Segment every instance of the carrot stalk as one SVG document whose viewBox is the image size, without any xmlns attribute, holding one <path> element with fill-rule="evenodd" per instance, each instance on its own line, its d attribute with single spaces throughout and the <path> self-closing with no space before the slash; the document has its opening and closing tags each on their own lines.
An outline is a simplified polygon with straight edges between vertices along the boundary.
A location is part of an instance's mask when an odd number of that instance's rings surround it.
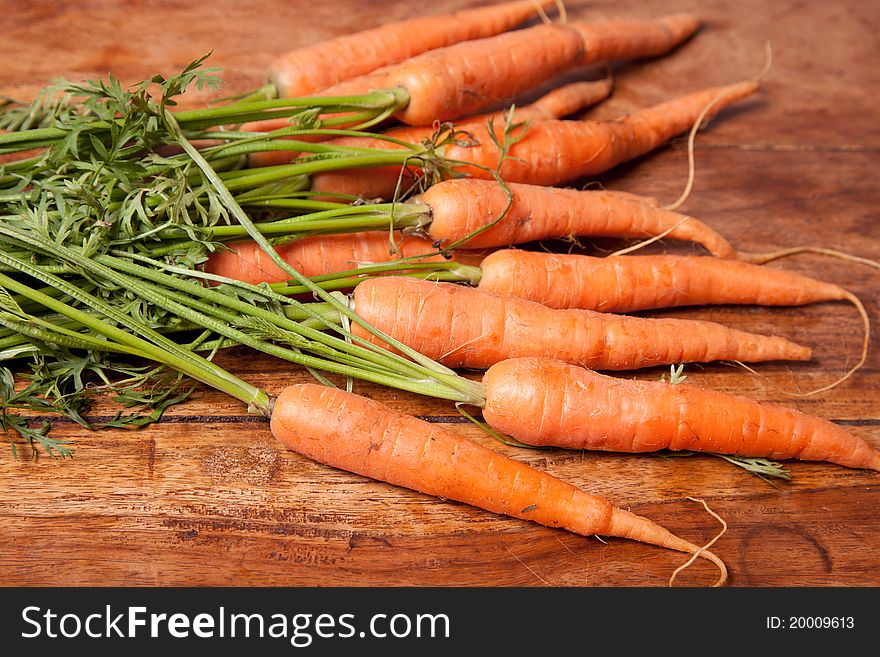
<svg viewBox="0 0 880 657">
<path fill-rule="evenodd" d="M 865 441 L 833 423 L 787 408 L 684 384 L 673 385 L 650 381 L 632 381 L 613 378 L 555 360 L 536 358 L 505 360 L 487 370 L 483 380 L 487 387 L 487 401 L 483 411 L 484 417 L 491 426 L 526 444 L 633 453 L 671 449 L 769 458 L 827 461 L 848 467 L 880 470 L 880 453 Z"/>
<path fill-rule="evenodd" d="M 530 104 L 513 109 L 516 121 L 559 119 L 604 100 L 611 93 L 612 85 L 609 80 L 572 83 L 553 90 Z M 382 87 L 385 81 L 378 73 L 362 78 L 359 87 L 353 80 L 321 92 L 330 95 L 363 93 Z M 438 129 L 433 126 L 409 126 L 390 130 L 387 134 L 403 141 L 418 143 L 431 138 Z M 249 166 L 266 166 L 288 162 L 298 154 L 294 151 L 267 151 L 249 154 L 248 159 Z M 241 126 L 240 131 L 269 132 L 291 126 L 288 118 L 275 119 L 248 123 Z M 500 124 L 510 110 L 504 110 L 466 118 L 466 123 L 484 123 L 491 119 Z M 323 141 L 330 138 L 323 135 L 314 135 L 309 141 Z M 348 143 L 344 138 L 334 143 Z M 322 126 L 328 117 L 322 116 Z M 356 146 L 360 140 L 350 142 Z"/>
<path fill-rule="evenodd" d="M 587 536 L 596 534 L 626 538 L 707 558 L 720 569 L 721 575 L 715 585 L 724 584 L 727 573 L 723 562 L 714 554 L 678 537 L 651 521 L 616 507 L 603 498 L 591 495 L 568 483 L 456 435 L 443 428 L 391 410 L 378 402 L 338 390 L 310 384 L 285 387 L 276 399 L 271 418 L 271 431 L 286 447 L 321 463 L 431 495 L 466 503 L 496 513 L 511 516 Z"/>
<path fill-rule="evenodd" d="M 399 277 L 370 278 L 358 285 L 354 292 L 354 309 L 366 322 L 446 366 L 484 369 L 505 359 L 529 356 L 543 356 L 599 370 L 622 370 L 696 361 L 733 360 L 738 361 L 809 360 L 811 350 L 779 337 L 763 336 L 730 329 L 717 323 L 691 320 L 643 318 L 611 315 L 589 311 L 552 309 L 533 302 L 490 294 L 465 286 Z M 368 338 L 368 333 L 353 327 L 353 334 Z"/>
</svg>

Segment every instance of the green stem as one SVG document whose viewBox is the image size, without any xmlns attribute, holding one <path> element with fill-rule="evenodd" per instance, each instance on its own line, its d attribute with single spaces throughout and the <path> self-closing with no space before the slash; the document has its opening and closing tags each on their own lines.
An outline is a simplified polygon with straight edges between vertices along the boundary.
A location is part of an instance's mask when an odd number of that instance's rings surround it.
<svg viewBox="0 0 880 657">
<path fill-rule="evenodd" d="M 423 374 L 416 365 L 391 352 L 375 352 L 372 345 L 367 348 L 321 332 L 290 320 L 286 317 L 197 284 L 119 259 L 106 256 L 97 256 L 96 261 L 118 271 L 166 286 L 187 295 L 186 299 L 176 298 L 180 302 L 190 305 L 207 316 L 216 312 L 216 317 L 230 324 L 236 324 L 243 317 L 254 317 L 270 323 L 283 330 L 299 334 L 309 340 L 356 356 L 365 360 L 403 374 L 418 377 Z M 290 300 L 300 311 L 324 322 L 327 328 L 338 328 L 339 320 L 335 318 L 331 320 L 323 318 L 331 316 L 326 307 L 336 309 L 336 305 L 322 304 L 323 314 L 316 313 L 315 304 L 306 305 Z M 221 312 L 218 307 L 226 307 L 240 314 Z M 198 297 L 210 303 L 204 304 L 192 298 Z M 350 372 L 345 374 L 362 378 L 358 373 Z M 172 293 L 166 291 L 168 298 L 175 298 Z M 161 300 L 161 295 L 153 295 L 157 300 Z"/>
<path fill-rule="evenodd" d="M 8 256 L 0 250 L 0 261 L 15 266 L 21 272 L 65 292 L 73 298 L 134 332 L 130 333 L 19 282 L 0 273 L 0 285 L 9 289 L 53 311 L 61 314 L 117 342 L 139 350 L 151 359 L 184 373 L 195 379 L 219 389 L 265 413 L 269 412 L 271 406 L 269 396 L 264 392 L 225 371 L 214 364 L 181 347 L 174 342 L 126 314 L 75 287 L 66 281 Z"/>
<path fill-rule="evenodd" d="M 394 111 L 405 106 L 409 101 L 409 95 L 401 88 L 385 91 L 381 90 L 355 96 L 285 98 L 248 103 L 236 103 L 223 107 L 183 111 L 174 114 L 175 121 L 179 126 L 188 130 L 217 125 L 236 124 L 260 120 L 289 116 L 291 110 L 298 111 L 305 109 L 320 109 L 329 114 L 371 109 L 380 112 Z"/>
<path fill-rule="evenodd" d="M 311 175 L 322 172 L 388 166 L 405 166 L 414 157 L 413 153 L 398 151 L 384 151 L 373 149 L 373 153 L 365 153 L 346 156 L 311 160 L 284 165 L 247 170 L 234 176 L 220 177 L 214 178 L 218 182 L 224 182 L 230 192 L 246 189 L 300 175 Z"/>
<path fill-rule="evenodd" d="M 461 282 L 466 279 L 457 272 L 453 271 L 435 271 L 423 273 L 404 273 L 405 277 L 441 282 Z M 320 287 L 326 291 L 347 290 L 355 287 L 365 279 L 362 275 L 343 278 L 332 279 L 320 283 Z M 310 291 L 304 286 L 296 285 L 286 285 L 275 287 L 279 284 L 273 284 L 273 289 L 282 294 L 293 296 L 305 294 Z"/>
<path fill-rule="evenodd" d="M 284 261 L 238 204 L 230 191 L 218 177 L 204 157 L 186 140 L 173 116 L 166 112 L 165 118 L 171 133 L 176 135 L 179 143 L 204 173 L 206 177 L 214 186 L 230 213 L 243 225 L 247 228 L 250 235 L 281 269 L 319 298 L 334 304 L 341 313 L 377 337 L 420 364 L 424 369 L 424 374 L 437 382 L 433 385 L 423 385 L 421 389 L 432 389 L 437 396 L 446 396 L 436 385 L 447 386 L 457 393 L 464 402 L 482 406 L 485 402 L 485 387 L 460 376 L 448 368 L 427 358 L 423 355 L 373 327 L 364 321 L 352 311 Z"/>
<path fill-rule="evenodd" d="M 468 403 L 474 403 L 472 397 L 467 397 L 456 391 L 438 386 L 436 382 L 427 383 L 421 378 L 407 378 L 401 375 L 406 366 L 415 367 L 405 361 L 395 364 L 395 369 L 378 372 L 376 366 L 396 358 L 392 353 L 387 357 L 377 355 L 368 350 L 316 331 L 309 336 L 304 335 L 309 331 L 301 324 L 296 324 L 302 336 L 315 337 L 317 344 L 307 344 L 308 348 L 319 353 L 324 357 L 315 357 L 262 340 L 230 326 L 229 322 L 233 317 L 225 317 L 223 322 L 196 310 L 195 303 L 182 304 L 173 299 L 172 295 L 148 285 L 137 282 L 134 278 L 109 275 L 108 279 L 124 285 L 149 302 L 163 307 L 218 334 L 273 356 L 307 367 L 325 371 L 419 394 Z M 339 355 L 338 351 L 322 348 L 321 342 L 333 342 L 346 343 L 352 352 L 359 350 L 369 355 L 370 361 L 374 366 L 365 368 L 328 360 Z M 263 312 L 247 304 L 241 304 L 249 308 L 252 316 L 259 317 L 279 326 L 283 320 L 273 313 Z M 216 307 L 209 306 L 214 314 L 220 314 Z M 351 360 L 350 356 L 343 354 L 341 360 Z M 227 298 L 226 302 L 235 301 Z"/>
<path fill-rule="evenodd" d="M 252 102 L 239 102 L 224 106 L 177 112 L 176 123 L 188 132 L 217 126 L 290 116 L 306 109 L 321 109 L 328 114 L 370 111 L 383 118 L 407 104 L 410 96 L 401 88 L 374 92 L 356 96 L 287 98 Z M 52 145 L 64 139 L 69 133 L 68 129 L 53 127 L 16 131 L 0 135 L 0 153 L 14 152 Z M 111 121 L 94 120 L 81 129 L 84 134 L 107 132 L 111 129 Z M 120 119 L 114 122 L 121 127 L 124 121 Z"/>
<path fill-rule="evenodd" d="M 14 317 L 7 313 L 0 313 L 0 324 L 16 333 L 24 341 L 7 345 L 0 345 L 0 349 L 34 340 L 71 348 L 118 353 L 142 357 L 146 357 L 145 353 L 136 349 L 109 340 L 97 338 L 92 335 L 79 333 L 34 316 Z"/>
<path fill-rule="evenodd" d="M 335 207 L 271 222 L 262 222 L 254 225 L 263 235 L 274 236 L 294 235 L 301 237 L 311 233 L 331 231 L 335 233 L 352 232 L 373 229 L 397 229 L 409 227 L 418 228 L 425 226 L 430 221 L 425 206 L 414 204 L 383 204 L 355 206 L 334 203 Z M 214 241 L 223 241 L 248 237 L 247 229 L 239 224 L 208 227 L 204 229 L 206 239 Z M 156 234 L 161 239 L 178 239 L 182 236 L 180 228 L 166 228 Z M 116 244 L 129 242 L 136 238 L 131 238 Z"/>
</svg>

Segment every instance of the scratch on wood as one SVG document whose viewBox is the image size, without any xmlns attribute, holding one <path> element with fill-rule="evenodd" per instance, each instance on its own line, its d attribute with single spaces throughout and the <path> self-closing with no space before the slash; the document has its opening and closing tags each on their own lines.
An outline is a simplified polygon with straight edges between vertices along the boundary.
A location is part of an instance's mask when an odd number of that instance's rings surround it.
<svg viewBox="0 0 880 657">
<path fill-rule="evenodd" d="M 550 586 L 552 585 L 539 575 L 520 558 L 515 554 L 505 545 L 505 550 L 512 556 L 522 565 L 533 575 L 546 586 Z"/>
<path fill-rule="evenodd" d="M 151 480 L 153 479 L 155 466 L 156 454 L 156 442 L 154 437 L 150 436 L 147 442 L 147 451 L 146 460 L 147 478 Z"/>
<path fill-rule="evenodd" d="M 381 536 L 369 536 L 355 531 L 349 538 L 348 547 L 349 552 L 356 548 L 372 545 L 380 545 L 389 548 L 394 548 L 393 544 L 386 538 Z"/>
</svg>

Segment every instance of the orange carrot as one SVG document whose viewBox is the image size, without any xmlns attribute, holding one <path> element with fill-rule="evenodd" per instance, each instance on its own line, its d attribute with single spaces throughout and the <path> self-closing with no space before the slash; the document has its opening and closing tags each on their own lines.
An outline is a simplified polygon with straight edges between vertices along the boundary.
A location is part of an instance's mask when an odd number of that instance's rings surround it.
<svg viewBox="0 0 880 657">
<path fill-rule="evenodd" d="M 482 414 L 491 426 L 526 444 L 621 452 L 646 452 L 664 449 L 697 451 L 755 457 L 827 461 L 853 468 L 866 468 L 880 471 L 880 453 L 865 441 L 830 422 L 791 409 L 687 385 L 617 379 L 554 360 L 538 358 L 506 360 L 488 369 L 483 380 L 487 387 L 487 401 Z"/>
<path fill-rule="evenodd" d="M 560 119 L 597 104 L 606 99 L 612 91 L 613 85 L 610 79 L 603 79 L 595 81 L 580 81 L 564 85 L 550 91 L 530 104 L 514 107 L 514 121 Z M 491 119 L 494 123 L 498 124 L 505 119 L 510 110 L 503 110 L 467 117 L 462 121 L 469 124 L 474 123 L 486 124 Z"/>
<path fill-rule="evenodd" d="M 546 185 L 553 185 L 604 172 L 624 162 L 648 153 L 691 127 L 703 109 L 716 98 L 725 97 L 716 106 L 716 111 L 736 100 L 752 94 L 759 88 L 756 82 L 746 82 L 733 85 L 702 90 L 637 112 L 617 121 L 536 121 L 513 133 L 513 137 L 524 137 L 509 150 L 509 157 L 500 168 L 501 177 L 506 181 Z M 460 160 L 497 170 L 501 154 L 489 136 L 488 127 L 481 126 L 473 135 L 479 146 L 452 145 L 444 149 L 443 155 L 450 160 Z M 486 179 L 490 178 L 489 172 L 473 166 L 462 166 L 458 172 Z M 502 138 L 501 128 L 496 126 L 496 137 Z"/>
<path fill-rule="evenodd" d="M 269 77 L 276 87 L 280 98 L 306 95 L 353 77 L 369 73 L 381 67 L 405 60 L 426 51 L 451 45 L 458 42 L 490 36 L 511 29 L 535 16 L 537 6 L 549 7 L 553 0 L 518 0 L 456 12 L 451 14 L 426 16 L 392 23 L 353 34 L 341 36 L 287 52 L 276 59 L 269 71 Z"/>
<path fill-rule="evenodd" d="M 388 88 L 388 76 L 390 72 L 394 70 L 394 66 L 385 66 L 367 74 L 345 80 L 341 82 L 319 90 L 318 93 L 322 96 L 351 96 L 362 95 L 373 90 Z"/>
<path fill-rule="evenodd" d="M 832 300 L 851 300 L 852 294 L 839 286 L 791 272 L 738 261 L 696 256 L 654 255 L 606 257 L 532 252 L 502 249 L 491 254 L 482 262 L 483 276 L 478 288 L 488 292 L 527 299 L 555 308 L 583 308 L 606 312 L 631 312 L 648 309 L 711 304 L 750 304 L 770 306 L 793 306 Z"/>
<path fill-rule="evenodd" d="M 656 255 L 597 258 L 585 256 L 503 250 L 492 253 L 482 261 L 483 274 L 479 286 L 481 290 L 527 299 L 557 308 L 581 308 L 607 312 L 631 312 L 648 309 L 692 305 L 721 304 L 789 305 L 793 306 L 825 301 L 847 301 L 855 307 L 861 318 L 864 329 L 860 357 L 840 378 L 817 389 L 793 394 L 803 397 L 811 396 L 827 391 L 848 379 L 867 362 L 871 334 L 870 319 L 860 299 L 851 292 L 839 286 L 798 274 L 745 262 L 695 256 Z"/>
<path fill-rule="evenodd" d="M 584 191 L 512 183 L 508 185 L 513 203 L 498 223 L 467 241 L 465 246 L 474 248 L 509 245 L 551 238 L 562 238 L 570 236 L 608 236 L 626 238 L 639 238 L 655 236 L 667 232 L 668 238 L 698 242 L 714 255 L 722 257 L 734 257 L 736 252 L 727 240 L 699 220 L 665 210 L 632 194 L 597 190 Z M 433 185 L 420 198 L 431 210 L 430 235 L 442 244 L 448 244 L 464 238 L 499 218 L 509 203 L 507 194 L 498 182 L 473 179 L 452 179 Z"/>
<path fill-rule="evenodd" d="M 703 557 L 713 562 L 722 571 L 717 586 L 726 580 L 726 567 L 717 556 L 678 537 L 651 521 L 616 507 L 603 498 L 591 495 L 572 485 L 457 435 L 443 428 L 391 410 L 378 402 L 336 389 L 309 384 L 286 387 L 277 398 L 272 415 L 271 428 L 275 437 L 287 447 L 321 463 L 445 499 L 455 500 L 496 513 L 507 515 L 586 536 L 596 534 L 626 538 Z"/>
<path fill-rule="evenodd" d="M 531 104 L 514 108 L 515 121 L 558 119 L 602 101 L 611 93 L 612 87 L 610 80 L 594 81 L 572 83 L 551 91 Z M 355 81 L 349 81 L 323 91 L 324 95 L 336 95 L 365 93 L 372 89 L 381 87 L 381 77 L 378 73 L 358 79 L 363 88 L 354 88 Z M 434 126 L 411 126 L 389 130 L 386 134 L 402 141 L 416 143 L 429 139 L 438 131 Z M 248 158 L 249 166 L 267 166 L 287 163 L 297 154 L 291 151 L 269 151 L 250 154 Z M 242 125 L 241 131 L 264 132 L 289 127 L 289 120 L 283 118 L 253 122 Z M 333 144 L 358 146 L 393 147 L 378 139 L 349 137 L 334 139 Z M 504 110 L 467 118 L 467 123 L 485 123 L 490 119 L 499 124 L 503 122 L 508 110 Z M 398 168 L 390 167 L 379 169 L 385 172 L 385 178 L 397 178 Z M 308 141 L 326 141 L 323 135 L 304 135 L 296 138 Z"/>
<path fill-rule="evenodd" d="M 671 138 L 688 130 L 708 104 L 715 102 L 715 113 L 737 99 L 750 95 L 758 89 L 757 83 L 750 81 L 724 87 L 713 87 L 645 109 L 615 121 L 566 121 L 560 120 L 532 121 L 528 125 L 513 130 L 510 137 L 520 140 L 510 146 L 505 162 L 499 167 L 501 152 L 490 135 L 488 125 L 469 124 L 458 127 L 471 135 L 469 143 L 449 144 L 437 149 L 446 160 L 472 163 L 454 166 L 456 173 L 483 179 L 492 179 L 491 170 L 498 170 L 504 181 L 549 186 L 601 173 L 617 165 L 650 152 Z M 399 172 L 384 169 L 327 172 L 313 176 L 312 189 L 329 195 L 355 192 L 369 198 L 378 197 L 389 199 L 394 193 Z M 380 144 L 366 137 L 357 142 L 343 142 L 349 145 L 395 147 L 385 142 Z M 503 140 L 503 126 L 495 124 L 495 138 Z"/>
<path fill-rule="evenodd" d="M 394 259 L 431 254 L 418 262 L 445 261 L 430 240 L 412 235 L 395 234 L 396 253 L 392 253 L 388 231 L 376 231 L 344 234 L 311 236 L 277 245 L 276 250 L 283 259 L 305 276 L 310 277 L 355 269 L 359 263 L 371 263 L 386 262 Z M 207 272 L 254 284 L 263 282 L 276 283 L 289 280 L 290 276 L 274 263 L 260 246 L 250 241 L 241 241 L 228 244 L 230 250 L 219 250 L 210 255 L 204 267 Z"/>
<path fill-rule="evenodd" d="M 454 120 L 493 104 L 508 102 L 517 95 L 538 86 L 547 80 L 573 68 L 596 62 L 659 55 L 672 49 L 692 35 L 698 28 L 699 21 L 690 14 L 675 14 L 651 21 L 618 19 L 592 23 L 571 23 L 564 25 L 543 25 L 458 44 L 446 48 L 430 51 L 401 63 L 388 76 L 388 86 L 405 88 L 410 98 L 408 104 L 394 115 L 402 122 L 411 125 L 427 125 L 433 122 Z"/>
<path fill-rule="evenodd" d="M 356 313 L 371 325 L 419 352 L 448 366 L 484 369 L 505 359 L 529 356 L 544 356 L 600 370 L 620 370 L 696 361 L 728 360 L 757 362 L 771 360 L 809 360 L 811 350 L 781 338 L 742 332 L 712 322 L 677 319 L 655 319 L 603 314 L 590 311 L 552 309 L 530 301 L 498 296 L 460 285 L 418 280 L 402 277 L 384 277 L 365 280 L 354 289 L 354 305 Z M 359 326 L 353 325 L 352 332 L 379 344 L 383 344 Z"/>
</svg>

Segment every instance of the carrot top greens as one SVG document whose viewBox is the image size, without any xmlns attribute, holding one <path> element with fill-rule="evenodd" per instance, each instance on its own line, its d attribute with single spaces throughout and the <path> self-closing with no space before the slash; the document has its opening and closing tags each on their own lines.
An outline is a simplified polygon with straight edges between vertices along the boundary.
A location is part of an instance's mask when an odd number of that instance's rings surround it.
<svg viewBox="0 0 880 657">
<path fill-rule="evenodd" d="M 190 86 L 217 88 L 220 80 L 201 58 L 173 77 L 154 76 L 128 88 L 115 79 L 56 85 L 27 106 L 8 100 L 0 124 L 13 132 L 0 135 L 0 153 L 41 152 L 3 164 L 0 170 L 0 361 L 30 358 L 29 373 L 0 368 L 0 422 L 15 450 L 13 435 L 53 456 L 71 456 L 68 444 L 49 436 L 49 422 L 31 423 L 27 414 L 62 414 L 85 426 L 93 425 L 84 412 L 96 395 L 110 396 L 125 409 L 101 426 L 140 426 L 158 420 L 166 408 L 187 398 L 197 380 L 245 402 L 253 413 L 271 414 L 272 396 L 211 362 L 218 349 L 239 344 L 306 367 L 322 384 L 333 385 L 327 374 L 366 381 L 468 405 L 483 406 L 486 387 L 461 376 L 367 325 L 334 289 L 350 287 L 364 276 L 396 272 L 427 279 L 476 282 L 480 271 L 454 262 L 421 262 L 405 259 L 309 279 L 287 264 L 273 248 L 278 242 L 320 233 L 403 228 L 418 230 L 431 219 L 420 202 L 334 204 L 310 198 L 308 176 L 319 171 L 370 166 L 405 166 L 415 161 L 428 171 L 427 179 L 441 176 L 447 164 L 433 152 L 435 144 L 403 144 L 404 149 L 356 149 L 298 140 L 297 135 L 354 134 L 388 117 L 405 99 L 397 92 L 374 92 L 360 97 L 263 100 L 248 97 L 223 106 L 171 113 L 177 97 Z M 252 285 L 203 272 L 198 267 L 227 240 L 252 238 L 290 278 L 286 284 Z M 242 169 L 246 154 L 276 147 L 305 153 L 289 165 Z M 234 131 L 237 123 L 280 116 L 290 117 L 290 127 L 264 134 Z M 505 161 L 516 124 L 510 113 L 496 145 Z M 397 350 L 389 352 L 348 331 L 353 321 Z M 356 129 L 336 130 L 324 114 L 344 114 Z M 445 126 L 436 134 L 439 142 L 460 137 Z M 310 292 L 318 301 L 304 304 L 292 297 Z M 196 147 L 193 140 L 212 140 Z"/>
<path fill-rule="evenodd" d="M 363 97 L 238 102 L 227 106 L 172 114 L 168 109 L 189 85 L 217 87 L 219 79 L 198 60 L 171 78 L 156 76 L 125 89 L 117 79 L 55 86 L 29 106 L 8 102 L 2 122 L 12 132 L 0 136 L 0 152 L 11 153 L 44 147 L 40 154 L 8 163 L 0 171 L 0 360 L 29 357 L 34 363 L 16 392 L 12 370 L 2 369 L 2 427 L 54 455 L 70 455 L 64 444 L 48 437 L 48 424 L 32 428 L 20 411 L 63 413 L 85 426 L 84 409 L 96 394 L 111 395 L 135 411 L 112 419 L 111 425 L 141 424 L 157 419 L 166 407 L 185 398 L 191 389 L 183 375 L 227 392 L 259 412 L 270 412 L 270 396 L 213 364 L 210 356 L 223 345 L 242 344 L 309 367 L 323 383 L 330 384 L 320 370 L 469 403 L 480 402 L 480 386 L 411 351 L 416 361 L 352 340 L 339 317 L 360 321 L 338 297 L 325 292 L 363 274 L 402 270 L 427 278 L 470 280 L 474 274 L 457 263 L 389 263 L 364 271 L 356 270 L 310 281 L 284 263 L 294 286 L 254 286 L 202 273 L 197 267 L 222 240 L 255 235 L 270 253 L 275 250 L 259 231 L 291 238 L 348 227 L 345 222 L 366 221 L 378 226 L 420 225 L 424 218 L 407 204 L 357 205 L 315 203 L 302 193 L 307 172 L 328 167 L 403 164 L 411 154 L 399 150 L 386 154 L 350 152 L 307 143 L 290 142 L 313 154 L 292 165 L 261 170 L 240 169 L 245 147 L 261 149 L 274 138 L 223 131 L 223 142 L 199 152 L 189 140 L 222 136 L 208 128 L 280 114 L 292 116 L 291 132 L 320 133 L 320 112 L 354 112 L 367 122 L 384 117 L 401 101 L 394 93 L 376 92 Z M 237 197 L 245 203 L 286 200 L 294 215 L 279 229 L 277 208 L 269 207 L 256 224 L 242 209 Z M 302 304 L 289 296 L 307 290 L 321 299 L 319 304 Z M 131 356 L 160 364 L 156 366 L 132 365 Z"/>
</svg>

